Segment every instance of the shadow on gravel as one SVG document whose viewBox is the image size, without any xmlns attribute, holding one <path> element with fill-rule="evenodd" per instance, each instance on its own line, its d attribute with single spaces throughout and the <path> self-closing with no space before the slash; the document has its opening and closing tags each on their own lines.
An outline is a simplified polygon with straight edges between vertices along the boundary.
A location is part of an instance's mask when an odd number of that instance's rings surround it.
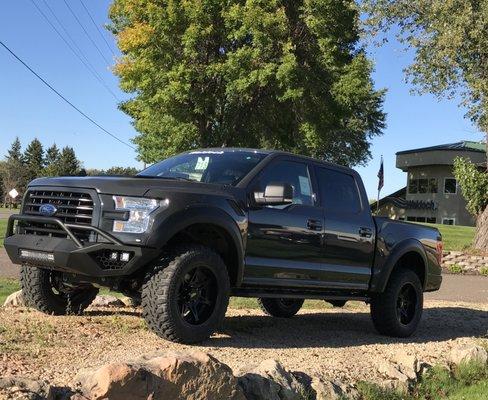
<svg viewBox="0 0 488 400">
<path fill-rule="evenodd" d="M 125 310 L 118 308 L 117 309 L 113 309 L 101 310 L 97 309 L 93 310 L 87 310 L 83 312 L 84 317 L 85 316 L 113 316 L 117 315 L 122 316 L 129 316 L 142 317 L 141 312 L 136 310 L 132 311 Z"/>
<path fill-rule="evenodd" d="M 354 346 L 372 344 L 409 343 L 423 343 L 448 340 L 463 337 L 477 337 L 488 336 L 488 312 L 466 308 L 456 307 L 440 307 L 426 309 L 417 332 L 409 338 L 392 338 L 379 335 L 375 330 L 368 313 L 361 312 L 349 313 L 302 313 L 290 319 L 282 319 L 265 316 L 228 316 L 221 331 L 226 337 L 215 337 L 208 340 L 206 344 L 217 347 L 281 348 L 334 347 Z"/>
</svg>

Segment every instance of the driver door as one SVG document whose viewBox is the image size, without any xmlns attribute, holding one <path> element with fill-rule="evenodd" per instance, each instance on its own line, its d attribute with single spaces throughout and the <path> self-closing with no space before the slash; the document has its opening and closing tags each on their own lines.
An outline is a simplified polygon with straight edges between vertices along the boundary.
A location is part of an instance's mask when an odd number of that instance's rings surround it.
<svg viewBox="0 0 488 400">
<path fill-rule="evenodd" d="M 316 206 L 311 177 L 311 169 L 309 163 L 288 159 L 277 159 L 269 164 L 255 179 L 249 186 L 249 194 L 252 200 L 255 193 L 263 193 L 267 185 L 275 182 L 292 185 L 293 191 L 292 204 L 273 206 L 252 204 L 249 211 L 249 219 L 248 236 L 245 263 L 244 284 L 250 285 L 311 287 L 320 285 L 320 267 L 323 255 L 323 224 L 324 214 L 322 208 Z"/>
</svg>

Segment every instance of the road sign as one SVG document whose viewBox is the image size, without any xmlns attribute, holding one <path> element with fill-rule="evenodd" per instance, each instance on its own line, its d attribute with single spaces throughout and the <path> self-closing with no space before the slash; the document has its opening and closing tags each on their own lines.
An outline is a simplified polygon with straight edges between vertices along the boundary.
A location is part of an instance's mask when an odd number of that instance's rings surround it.
<svg viewBox="0 0 488 400">
<path fill-rule="evenodd" d="M 10 191 L 8 193 L 12 199 L 15 199 L 19 194 L 18 192 L 15 188 Z"/>
</svg>

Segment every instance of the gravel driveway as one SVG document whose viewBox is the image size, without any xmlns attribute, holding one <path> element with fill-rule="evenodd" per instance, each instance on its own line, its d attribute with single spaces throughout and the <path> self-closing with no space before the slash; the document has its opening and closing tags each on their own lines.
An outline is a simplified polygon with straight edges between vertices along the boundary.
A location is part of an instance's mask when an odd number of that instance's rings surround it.
<svg viewBox="0 0 488 400">
<path fill-rule="evenodd" d="M 159 338 L 146 328 L 138 310 L 128 309 L 89 309 L 84 317 L 63 317 L 47 316 L 28 309 L 0 309 L 0 376 L 10 374 L 23 375 L 47 379 L 56 384 L 69 383 L 80 369 L 99 366 L 109 361 L 133 359 L 142 354 L 171 349 L 191 351 L 197 349 L 210 353 L 233 368 L 235 372 L 242 368 L 269 358 L 279 359 L 288 369 L 351 382 L 359 379 L 378 380 L 379 374 L 376 368 L 378 363 L 398 352 L 414 353 L 422 360 L 435 364 L 443 361 L 453 345 L 476 341 L 488 345 L 488 304 L 462 303 L 435 301 L 427 301 L 423 320 L 417 333 L 409 339 L 397 339 L 380 336 L 374 330 L 366 306 L 354 303 L 343 309 L 302 310 L 298 316 L 288 320 L 268 317 L 256 310 L 229 310 L 222 330 L 200 346 L 178 345 Z"/>
</svg>

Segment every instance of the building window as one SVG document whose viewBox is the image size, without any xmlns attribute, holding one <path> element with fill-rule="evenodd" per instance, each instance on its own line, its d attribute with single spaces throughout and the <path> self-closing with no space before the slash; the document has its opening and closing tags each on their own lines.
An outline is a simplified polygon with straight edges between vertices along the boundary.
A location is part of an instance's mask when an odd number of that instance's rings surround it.
<svg viewBox="0 0 488 400">
<path fill-rule="evenodd" d="M 436 218 L 434 217 L 428 217 L 426 220 L 427 223 L 436 224 L 437 222 Z"/>
<path fill-rule="evenodd" d="M 403 221 L 405 221 L 405 217 L 399 217 L 398 220 Z"/>
<path fill-rule="evenodd" d="M 411 222 L 430 223 L 435 223 L 437 218 L 423 217 L 408 216 L 407 215 L 406 220 Z"/>
<path fill-rule="evenodd" d="M 428 191 L 428 179 L 419 179 L 418 182 L 418 193 L 427 193 Z"/>
<path fill-rule="evenodd" d="M 447 225 L 455 225 L 455 218 L 443 218 L 442 220 L 442 224 Z"/>
<path fill-rule="evenodd" d="M 418 193 L 418 180 L 416 179 L 410 179 L 409 182 L 408 191 L 410 194 L 414 194 Z"/>
<path fill-rule="evenodd" d="M 432 178 L 430 179 L 429 180 L 429 192 L 432 193 L 437 193 L 438 191 L 438 185 L 437 180 L 436 178 Z"/>
<path fill-rule="evenodd" d="M 419 194 L 432 193 L 438 193 L 438 184 L 436 178 L 431 178 L 429 179 L 425 178 L 417 179 L 411 178 L 409 179 L 408 192 L 410 194 L 414 194 L 421 193 Z"/>
<path fill-rule="evenodd" d="M 456 194 L 457 192 L 457 182 L 455 178 L 445 178 L 444 183 L 444 193 L 447 194 Z"/>
</svg>

